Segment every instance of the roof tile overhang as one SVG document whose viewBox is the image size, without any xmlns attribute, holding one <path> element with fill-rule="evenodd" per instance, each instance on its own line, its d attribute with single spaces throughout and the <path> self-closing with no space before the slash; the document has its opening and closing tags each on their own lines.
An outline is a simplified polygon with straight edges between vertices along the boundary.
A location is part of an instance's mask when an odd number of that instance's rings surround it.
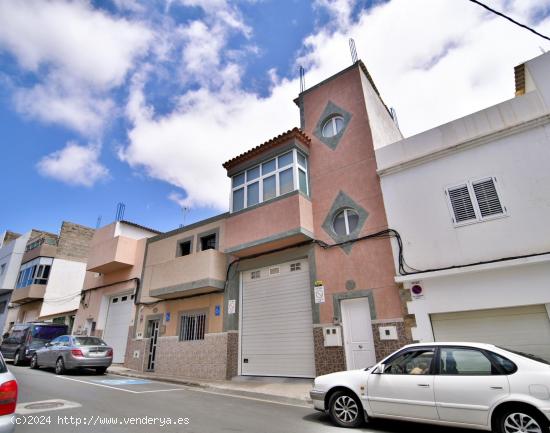
<svg viewBox="0 0 550 433">
<path fill-rule="evenodd" d="M 280 144 L 282 144 L 292 139 L 298 140 L 306 146 L 309 147 L 311 140 L 301 129 L 296 127 L 282 134 L 235 157 L 225 162 L 223 166 L 227 171 L 239 164 L 251 159 Z"/>
</svg>

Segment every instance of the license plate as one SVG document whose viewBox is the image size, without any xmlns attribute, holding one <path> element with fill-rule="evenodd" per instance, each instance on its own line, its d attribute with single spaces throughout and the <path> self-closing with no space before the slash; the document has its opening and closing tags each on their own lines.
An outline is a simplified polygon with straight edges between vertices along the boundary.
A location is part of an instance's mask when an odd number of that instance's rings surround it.
<svg viewBox="0 0 550 433">
<path fill-rule="evenodd" d="M 104 357 L 105 353 L 106 352 L 89 352 L 89 357 Z"/>
</svg>

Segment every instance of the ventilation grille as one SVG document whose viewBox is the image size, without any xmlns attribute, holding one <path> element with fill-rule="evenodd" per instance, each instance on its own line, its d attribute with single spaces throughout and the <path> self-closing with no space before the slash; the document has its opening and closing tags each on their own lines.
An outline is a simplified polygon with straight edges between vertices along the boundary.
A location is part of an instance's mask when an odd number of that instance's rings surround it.
<svg viewBox="0 0 550 433">
<path fill-rule="evenodd" d="M 451 189 L 448 190 L 449 197 L 453 210 L 455 221 L 457 223 L 467 221 L 472 219 L 476 219 L 475 211 L 470 196 L 467 185 L 462 185 L 462 186 Z"/>
<path fill-rule="evenodd" d="M 488 179 L 473 184 L 473 188 L 482 218 L 493 215 L 503 214 L 503 208 L 500 202 L 493 179 Z"/>
</svg>

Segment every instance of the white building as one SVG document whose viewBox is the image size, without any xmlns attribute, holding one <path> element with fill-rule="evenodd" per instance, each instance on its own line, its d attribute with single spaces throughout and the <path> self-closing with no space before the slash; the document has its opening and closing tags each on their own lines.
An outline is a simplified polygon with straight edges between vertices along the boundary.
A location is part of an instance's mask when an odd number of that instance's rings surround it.
<svg viewBox="0 0 550 433">
<path fill-rule="evenodd" d="M 400 233 L 403 243 L 403 256 L 407 265 L 423 272 L 407 268 L 410 273 L 399 272 L 395 279 L 412 292 L 407 311 L 417 319 L 412 338 L 421 341 L 445 340 L 490 342 L 550 358 L 550 52 L 515 67 L 516 97 L 465 117 L 378 149 L 376 155 L 389 225 Z M 394 243 L 394 255 L 398 260 L 399 248 Z"/>
</svg>

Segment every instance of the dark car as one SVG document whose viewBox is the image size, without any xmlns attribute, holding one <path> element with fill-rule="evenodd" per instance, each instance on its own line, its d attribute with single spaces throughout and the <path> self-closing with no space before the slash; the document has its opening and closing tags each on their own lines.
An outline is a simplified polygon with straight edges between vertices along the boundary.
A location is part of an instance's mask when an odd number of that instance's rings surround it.
<svg viewBox="0 0 550 433">
<path fill-rule="evenodd" d="M 85 368 L 94 369 L 97 374 L 104 374 L 109 366 L 112 364 L 113 354 L 113 349 L 98 337 L 70 335 L 63 335 L 46 344 L 43 348 L 38 349 L 33 355 L 30 366 L 35 369 L 41 367 L 55 367 L 56 374 L 63 374 L 68 370 Z"/>
<path fill-rule="evenodd" d="M 63 324 L 39 322 L 30 322 L 32 323 L 18 324 L 14 325 L 10 332 L 6 334 L 0 347 L 0 351 L 5 359 L 13 359 L 13 365 L 20 365 L 24 362 L 30 361 L 35 351 L 57 337 L 68 333 L 68 326 Z"/>
</svg>

